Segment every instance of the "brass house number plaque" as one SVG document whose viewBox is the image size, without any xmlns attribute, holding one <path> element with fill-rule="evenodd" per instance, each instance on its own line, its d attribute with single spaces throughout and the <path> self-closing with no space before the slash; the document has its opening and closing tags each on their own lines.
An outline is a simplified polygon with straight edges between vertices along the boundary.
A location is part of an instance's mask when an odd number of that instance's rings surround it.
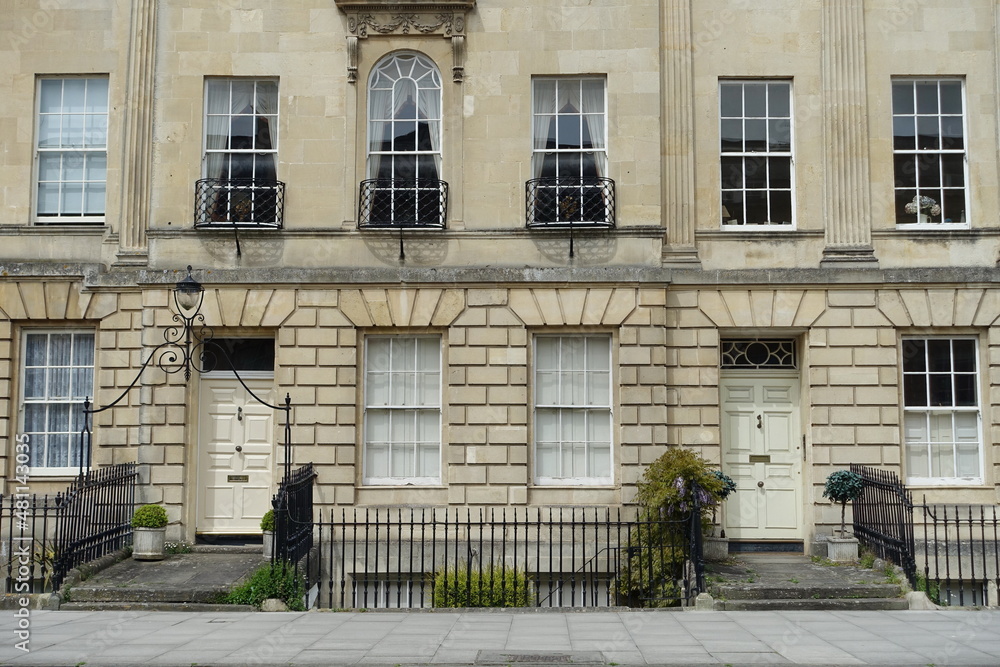
<svg viewBox="0 0 1000 667">
<path fill-rule="evenodd" d="M 230 483 L 245 483 L 249 482 L 249 475 L 228 475 L 226 480 Z"/>
</svg>

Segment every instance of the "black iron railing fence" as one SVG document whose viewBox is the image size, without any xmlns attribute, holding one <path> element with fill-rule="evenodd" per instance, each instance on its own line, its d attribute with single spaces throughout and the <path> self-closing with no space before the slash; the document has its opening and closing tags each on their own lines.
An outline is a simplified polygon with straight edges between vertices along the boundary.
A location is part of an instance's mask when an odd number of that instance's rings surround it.
<svg viewBox="0 0 1000 667">
<path fill-rule="evenodd" d="M 313 545 L 313 492 L 314 480 L 317 474 L 312 464 L 307 464 L 287 474 L 282 480 L 272 502 L 275 518 L 275 531 L 273 545 L 272 561 L 282 561 L 296 563 L 308 554 Z"/>
<path fill-rule="evenodd" d="M 281 229 L 283 222 L 283 208 L 285 192 L 285 185 L 282 181 L 255 179 L 229 179 L 208 178 L 197 180 L 195 190 L 195 228 L 221 227 L 226 228 L 236 227 L 248 229 Z"/>
<path fill-rule="evenodd" d="M 135 506 L 136 463 L 125 463 L 85 472 L 78 477 L 65 492 L 50 496 L 12 494 L 0 497 L 0 564 L 6 592 L 42 592 L 58 590 L 70 569 L 130 545 L 132 540 L 131 520 Z"/>
<path fill-rule="evenodd" d="M 613 228 L 615 224 L 615 183 L 612 179 L 599 177 L 576 178 L 539 178 L 526 181 L 526 224 L 528 228 L 542 229 L 549 228 L 562 229 Z"/>
<path fill-rule="evenodd" d="M 862 476 L 862 495 L 852 503 L 854 536 L 880 558 L 893 562 L 904 570 L 912 586 L 915 582 L 916 570 L 914 538 L 913 504 L 911 495 L 894 472 L 857 464 L 850 464 L 850 470 Z"/>
<path fill-rule="evenodd" d="M 863 484 L 862 496 L 853 503 L 855 537 L 878 556 L 901 566 L 914 589 L 926 591 L 935 602 L 945 605 L 982 605 L 988 603 L 988 590 L 1000 587 L 1000 521 L 996 505 L 927 504 L 914 504 L 910 493 L 894 473 L 852 463 L 851 470 L 861 475 Z"/>
<path fill-rule="evenodd" d="M 400 608 L 466 605 L 455 600 L 473 600 L 472 606 L 658 607 L 688 604 L 704 587 L 700 523 L 697 511 L 678 521 L 641 520 L 633 508 L 358 508 L 335 511 L 318 522 L 321 563 L 320 606 L 338 608 Z"/>
<path fill-rule="evenodd" d="M 437 179 L 371 179 L 360 182 L 358 229 L 444 229 L 447 218 L 448 196 L 448 183 Z"/>
</svg>

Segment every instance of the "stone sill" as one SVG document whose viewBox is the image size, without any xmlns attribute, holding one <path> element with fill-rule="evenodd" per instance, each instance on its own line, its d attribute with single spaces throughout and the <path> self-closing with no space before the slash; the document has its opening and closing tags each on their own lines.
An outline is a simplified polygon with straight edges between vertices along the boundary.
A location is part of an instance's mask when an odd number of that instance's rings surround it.
<svg viewBox="0 0 1000 667">
<path fill-rule="evenodd" d="M 569 236 L 570 229 L 530 230 L 522 228 L 452 229 L 434 230 L 412 228 L 359 230 L 353 227 L 347 228 L 312 228 L 269 230 L 238 229 L 241 240 L 258 238 L 272 240 L 284 238 L 390 237 L 399 238 L 401 231 L 404 238 L 482 239 L 508 238 L 527 239 L 548 236 Z M 658 225 L 648 225 L 601 229 L 574 228 L 571 233 L 577 237 L 600 236 L 610 236 L 626 238 L 662 238 L 666 230 Z M 178 229 L 166 228 L 150 229 L 146 235 L 151 239 L 204 238 L 231 237 L 235 231 L 231 228 L 197 229 L 187 227 Z"/>
<path fill-rule="evenodd" d="M 0 225 L 0 236 L 32 236 L 36 235 L 55 236 L 102 236 L 110 229 L 105 223 L 95 223 L 93 224 L 57 224 L 35 225 Z"/>
</svg>

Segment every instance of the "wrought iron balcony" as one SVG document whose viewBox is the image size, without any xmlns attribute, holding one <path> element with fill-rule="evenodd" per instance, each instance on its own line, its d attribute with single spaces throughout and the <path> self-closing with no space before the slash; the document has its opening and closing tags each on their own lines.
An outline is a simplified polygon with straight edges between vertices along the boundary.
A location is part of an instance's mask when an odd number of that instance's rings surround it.
<svg viewBox="0 0 1000 667">
<path fill-rule="evenodd" d="M 588 228 L 607 229 L 615 227 L 615 184 L 612 179 L 596 177 L 577 178 L 539 178 L 526 181 L 526 224 L 529 229 L 584 229 Z"/>
<path fill-rule="evenodd" d="M 221 179 L 209 178 L 196 181 L 195 204 L 195 228 L 203 228 L 280 229 L 282 225 L 285 184 L 280 181 L 252 179 Z"/>
<path fill-rule="evenodd" d="M 448 183 L 435 179 L 371 179 L 360 182 L 358 229 L 444 229 L 447 217 Z"/>
</svg>

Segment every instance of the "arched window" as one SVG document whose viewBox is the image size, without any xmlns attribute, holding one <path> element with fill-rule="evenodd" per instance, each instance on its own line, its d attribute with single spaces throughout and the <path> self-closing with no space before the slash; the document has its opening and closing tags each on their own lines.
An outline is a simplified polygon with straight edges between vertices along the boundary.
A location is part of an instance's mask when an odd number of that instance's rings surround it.
<svg viewBox="0 0 1000 667">
<path fill-rule="evenodd" d="M 372 70 L 368 90 L 368 120 L 367 185 L 362 194 L 362 219 L 368 226 L 444 225 L 443 185 L 440 180 L 441 170 L 441 126 L 442 90 L 440 73 L 432 61 L 420 54 L 400 53 L 386 57 Z"/>
</svg>

